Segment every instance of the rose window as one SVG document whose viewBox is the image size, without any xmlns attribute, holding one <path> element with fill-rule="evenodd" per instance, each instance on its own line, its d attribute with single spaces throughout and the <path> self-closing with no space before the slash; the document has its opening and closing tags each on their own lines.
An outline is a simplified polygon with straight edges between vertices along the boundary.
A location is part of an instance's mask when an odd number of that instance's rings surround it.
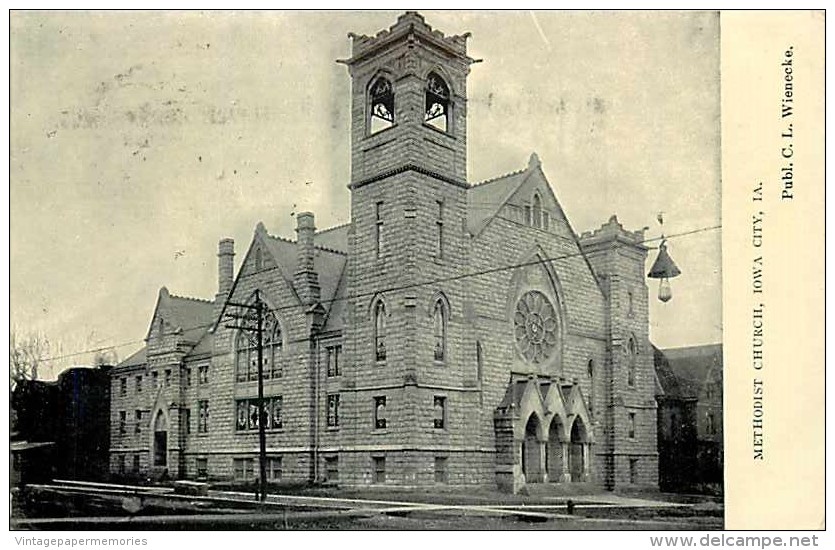
<svg viewBox="0 0 835 550">
<path fill-rule="evenodd" d="M 558 325 L 555 310 L 546 296 L 539 291 L 529 291 L 523 295 L 517 304 L 514 319 L 515 338 L 521 354 L 529 361 L 536 363 L 542 362 L 550 356 L 557 344 L 557 331 Z"/>
</svg>

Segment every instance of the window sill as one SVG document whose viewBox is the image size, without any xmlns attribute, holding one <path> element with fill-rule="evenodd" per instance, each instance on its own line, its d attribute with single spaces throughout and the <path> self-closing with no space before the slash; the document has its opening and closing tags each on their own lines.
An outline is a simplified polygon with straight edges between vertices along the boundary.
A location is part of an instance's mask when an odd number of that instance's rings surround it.
<svg viewBox="0 0 835 550">
<path fill-rule="evenodd" d="M 374 428 L 371 433 L 374 435 L 386 435 L 389 433 L 388 428 Z"/>
<path fill-rule="evenodd" d="M 377 138 L 381 136 L 385 135 L 385 133 L 394 129 L 398 127 L 398 123 L 394 122 L 389 126 L 380 129 L 374 132 L 367 131 L 364 137 L 364 140 L 369 140 Z"/>
<path fill-rule="evenodd" d="M 328 432 L 338 432 L 340 428 L 338 425 L 336 426 L 327 426 L 327 428 L 326 428 Z"/>
<path fill-rule="evenodd" d="M 258 436 L 260 432 L 256 429 L 254 430 L 236 430 L 235 433 L 236 436 Z M 284 433 L 285 429 L 281 428 L 276 429 L 272 428 L 270 429 L 265 429 L 265 434 L 280 434 Z"/>
<path fill-rule="evenodd" d="M 446 362 L 445 359 L 433 359 L 433 362 L 434 366 L 439 367 L 444 367 L 446 366 Z"/>
<path fill-rule="evenodd" d="M 430 124 L 423 122 L 422 125 L 423 127 L 431 130 L 436 133 L 440 135 L 445 136 L 451 140 L 456 141 L 458 140 L 452 133 L 450 133 L 449 129 L 445 130 L 442 130 Z"/>
</svg>

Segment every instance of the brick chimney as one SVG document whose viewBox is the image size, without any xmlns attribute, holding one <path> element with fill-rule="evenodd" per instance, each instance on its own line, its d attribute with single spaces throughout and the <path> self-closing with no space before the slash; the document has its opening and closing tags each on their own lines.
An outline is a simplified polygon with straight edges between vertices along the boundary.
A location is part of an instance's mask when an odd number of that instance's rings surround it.
<svg viewBox="0 0 835 550">
<path fill-rule="evenodd" d="M 225 301 L 233 284 L 234 272 L 234 240 L 230 238 L 224 238 L 219 241 L 218 246 L 218 293 L 217 295 L 218 301 Z"/>
<path fill-rule="evenodd" d="M 309 212 L 303 212 L 296 215 L 297 225 L 297 267 L 294 276 L 294 284 L 297 292 L 304 305 L 312 305 L 320 300 L 321 292 L 316 271 L 314 267 L 314 238 L 315 230 L 314 215 Z"/>
</svg>

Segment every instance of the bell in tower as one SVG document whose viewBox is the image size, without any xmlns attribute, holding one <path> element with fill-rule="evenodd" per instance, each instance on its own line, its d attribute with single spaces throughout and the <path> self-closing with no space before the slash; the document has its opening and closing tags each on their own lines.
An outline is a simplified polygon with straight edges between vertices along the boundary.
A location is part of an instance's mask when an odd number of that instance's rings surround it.
<svg viewBox="0 0 835 550">
<path fill-rule="evenodd" d="M 352 55 L 350 59 L 340 61 L 348 66 L 352 80 L 352 158 L 351 187 L 356 188 L 387 174 L 411 170 L 437 177 L 442 180 L 466 186 L 466 82 L 470 64 L 475 61 L 466 54 L 466 44 L 469 34 L 448 36 L 430 27 L 417 12 L 405 12 L 390 29 L 371 36 L 352 34 Z"/>
</svg>

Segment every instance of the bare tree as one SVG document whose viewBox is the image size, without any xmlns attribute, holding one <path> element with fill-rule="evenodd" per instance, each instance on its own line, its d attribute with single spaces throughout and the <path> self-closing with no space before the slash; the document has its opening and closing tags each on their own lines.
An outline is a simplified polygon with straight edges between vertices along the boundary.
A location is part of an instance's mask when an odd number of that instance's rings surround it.
<svg viewBox="0 0 835 550">
<path fill-rule="evenodd" d="M 10 355 L 10 390 L 14 388 L 19 381 L 26 380 L 38 380 L 38 368 L 47 361 L 51 348 L 48 338 L 43 333 L 36 333 L 22 334 L 15 329 L 10 329 L 9 351 Z"/>
</svg>

